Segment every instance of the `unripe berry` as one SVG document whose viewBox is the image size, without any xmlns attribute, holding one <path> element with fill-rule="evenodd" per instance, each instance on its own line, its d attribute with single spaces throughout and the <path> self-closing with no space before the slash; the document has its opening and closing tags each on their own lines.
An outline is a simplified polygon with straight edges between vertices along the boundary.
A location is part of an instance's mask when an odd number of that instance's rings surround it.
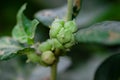
<svg viewBox="0 0 120 80">
<path fill-rule="evenodd" d="M 52 44 L 48 42 L 48 39 L 47 41 L 40 44 L 38 48 L 40 51 L 40 52 L 44 52 L 50 50 L 51 50 L 52 46 Z"/>
<path fill-rule="evenodd" d="M 64 28 L 72 32 L 72 33 L 77 31 L 77 29 L 78 29 L 76 24 L 75 21 L 75 20 L 71 21 L 67 21 L 64 26 Z"/>
<path fill-rule="evenodd" d="M 40 60 L 40 55 L 39 57 L 36 53 L 30 52 L 28 53 L 27 54 L 28 60 L 30 60 L 32 62 L 38 62 L 39 64 Z"/>
<path fill-rule="evenodd" d="M 63 19 L 60 19 L 56 18 L 53 22 L 52 24 L 57 23 L 61 24 L 63 27 L 65 22 Z"/>
<path fill-rule="evenodd" d="M 59 41 L 63 44 L 67 42 L 71 41 L 72 33 L 72 32 L 67 29 L 62 28 L 58 34 L 57 37 L 58 41 Z"/>
<path fill-rule="evenodd" d="M 53 49 L 64 49 L 63 45 L 56 39 L 51 39 L 52 45 L 53 45 Z"/>
<path fill-rule="evenodd" d="M 63 26 L 64 28 L 64 20 L 60 19 L 55 19 L 50 27 L 50 33 L 49 31 L 50 38 L 56 38 L 56 37 L 58 33 L 61 29 Z"/>
<path fill-rule="evenodd" d="M 41 59 L 45 64 L 50 65 L 54 63 L 56 59 L 54 55 L 55 54 L 50 51 L 47 51 L 41 54 Z"/>
<path fill-rule="evenodd" d="M 73 34 L 72 33 L 71 41 L 65 44 L 64 46 L 65 48 L 69 48 L 73 46 L 75 43 L 75 39 Z"/>
<path fill-rule="evenodd" d="M 52 24 L 52 26 L 50 28 L 50 33 L 49 31 L 50 38 L 56 38 L 56 37 L 58 33 L 61 29 L 63 26 L 62 25 L 58 23 L 56 23 Z"/>
</svg>

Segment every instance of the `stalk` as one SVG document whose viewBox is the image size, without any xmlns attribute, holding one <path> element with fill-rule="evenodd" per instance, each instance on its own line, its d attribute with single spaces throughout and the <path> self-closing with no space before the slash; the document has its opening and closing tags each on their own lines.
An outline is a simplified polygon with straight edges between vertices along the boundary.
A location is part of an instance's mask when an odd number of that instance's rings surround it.
<svg viewBox="0 0 120 80">
<path fill-rule="evenodd" d="M 51 80 L 57 80 L 57 63 L 58 62 L 54 63 L 51 67 Z"/>
<path fill-rule="evenodd" d="M 72 20 L 73 8 L 73 0 L 67 0 L 68 2 L 67 15 L 66 20 L 68 21 Z"/>
<path fill-rule="evenodd" d="M 68 21 L 72 20 L 73 8 L 73 0 L 67 0 L 68 2 L 67 17 L 66 18 L 67 22 Z M 56 61 L 51 67 L 51 80 L 57 80 L 57 67 L 58 61 Z M 59 58 L 59 57 L 60 56 L 56 57 Z"/>
</svg>

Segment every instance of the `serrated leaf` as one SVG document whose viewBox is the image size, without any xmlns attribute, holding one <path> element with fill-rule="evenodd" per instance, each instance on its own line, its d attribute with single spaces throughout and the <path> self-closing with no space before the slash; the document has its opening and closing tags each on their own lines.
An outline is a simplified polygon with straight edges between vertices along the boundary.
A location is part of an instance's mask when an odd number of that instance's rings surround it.
<svg viewBox="0 0 120 80">
<path fill-rule="evenodd" d="M 11 38 L 9 37 L 4 37 L 0 38 L 0 60 L 5 60 L 9 59 L 14 56 L 18 54 L 17 53 L 18 51 L 23 49 L 23 47 L 17 42 Z"/>
<path fill-rule="evenodd" d="M 95 74 L 95 76 L 94 80 L 119 80 L 120 78 L 120 54 L 115 54 L 111 56 L 102 63 L 97 70 Z"/>
<path fill-rule="evenodd" d="M 113 45 L 120 44 L 120 22 L 116 21 L 103 21 L 105 22 L 98 23 L 88 28 L 82 29 L 81 29 L 76 33 L 75 38 L 77 42 L 82 43 L 100 43 L 109 45 Z"/>
<path fill-rule="evenodd" d="M 23 13 L 23 12 L 26 8 L 26 4 L 24 4 L 20 9 L 18 12 L 17 17 L 17 23 L 12 32 L 12 35 L 14 39 L 20 41 L 18 42 L 25 43 L 32 44 L 33 42 L 34 37 L 36 28 L 39 22 L 35 19 L 31 21 L 28 19 L 26 17 Z"/>
</svg>

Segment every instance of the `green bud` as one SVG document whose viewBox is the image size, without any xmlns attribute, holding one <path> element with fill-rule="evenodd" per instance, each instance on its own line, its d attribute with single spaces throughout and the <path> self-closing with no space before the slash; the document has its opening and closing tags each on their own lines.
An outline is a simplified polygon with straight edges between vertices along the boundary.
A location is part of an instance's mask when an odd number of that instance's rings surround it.
<svg viewBox="0 0 120 80">
<path fill-rule="evenodd" d="M 47 41 L 40 44 L 38 48 L 40 51 L 40 52 L 44 52 L 50 50 L 51 50 L 52 46 L 52 45 L 53 44 L 49 43 L 48 39 Z"/>
<path fill-rule="evenodd" d="M 66 22 L 62 19 L 60 19 L 56 18 L 53 22 L 52 24 L 57 23 L 62 24 L 60 25 L 64 26 L 64 22 Z"/>
<path fill-rule="evenodd" d="M 67 21 L 64 26 L 65 29 L 67 29 L 72 32 L 76 32 L 77 30 L 77 26 L 75 22 L 75 20 L 71 21 Z"/>
<path fill-rule="evenodd" d="M 40 51 L 40 52 L 51 51 L 55 50 L 56 49 L 63 49 L 63 47 L 61 43 L 56 39 L 48 39 L 47 41 L 42 43 L 43 44 L 40 44 L 38 48 Z"/>
<path fill-rule="evenodd" d="M 30 60 L 32 62 L 40 62 L 40 55 L 39 57 L 36 53 L 30 52 L 28 53 L 27 54 L 28 60 Z"/>
<path fill-rule="evenodd" d="M 65 44 L 64 46 L 65 48 L 69 48 L 73 46 L 75 43 L 75 39 L 73 34 L 72 33 L 71 41 Z"/>
<path fill-rule="evenodd" d="M 50 38 L 56 38 L 57 35 L 61 28 L 64 27 L 64 20 L 59 19 L 55 19 L 50 27 L 50 33 L 49 31 Z"/>
<path fill-rule="evenodd" d="M 63 49 L 63 47 L 61 43 L 56 39 L 51 39 L 51 41 L 53 44 L 54 49 Z"/>
<path fill-rule="evenodd" d="M 50 65 L 54 63 L 56 59 L 54 55 L 51 51 L 47 51 L 41 54 L 41 59 L 45 64 Z"/>
<path fill-rule="evenodd" d="M 56 38 L 57 35 L 60 30 L 63 26 L 62 25 L 58 23 L 55 23 L 53 24 L 52 24 L 49 34 L 51 39 L 52 38 Z"/>
<path fill-rule="evenodd" d="M 62 28 L 58 34 L 57 37 L 58 41 L 59 41 L 63 44 L 70 41 L 72 36 L 72 32 L 67 29 Z"/>
</svg>

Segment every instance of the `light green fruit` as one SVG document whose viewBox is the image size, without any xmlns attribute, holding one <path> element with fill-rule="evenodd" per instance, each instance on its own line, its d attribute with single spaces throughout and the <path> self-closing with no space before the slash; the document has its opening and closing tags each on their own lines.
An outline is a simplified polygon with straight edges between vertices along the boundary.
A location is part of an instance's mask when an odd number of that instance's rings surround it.
<svg viewBox="0 0 120 80">
<path fill-rule="evenodd" d="M 40 44 L 38 48 L 40 51 L 40 52 L 44 52 L 52 49 L 52 45 L 53 44 L 49 43 L 48 39 L 47 41 Z"/>
<path fill-rule="evenodd" d="M 67 29 L 62 28 L 58 34 L 57 37 L 58 41 L 59 41 L 63 44 L 67 42 L 71 41 L 72 33 L 72 32 Z"/>
<path fill-rule="evenodd" d="M 56 39 L 55 38 L 47 40 L 48 43 L 52 45 L 51 49 L 52 51 L 56 49 L 63 49 L 63 48 L 62 44 Z"/>
<path fill-rule="evenodd" d="M 53 25 L 51 26 L 49 34 L 50 38 L 56 38 L 57 35 L 60 30 L 63 26 L 59 23 L 53 23 L 55 24 L 51 24 Z"/>
<path fill-rule="evenodd" d="M 32 62 L 38 62 L 39 64 L 40 60 L 40 55 L 39 57 L 36 53 L 30 52 L 28 53 L 27 54 L 28 60 L 30 60 Z"/>
<path fill-rule="evenodd" d="M 53 38 L 54 39 L 49 39 L 45 42 L 41 43 L 38 48 L 40 51 L 40 52 L 51 51 L 55 50 L 56 48 L 59 49 L 63 49 L 63 46 L 62 45 L 57 39 Z"/>
<path fill-rule="evenodd" d="M 64 20 L 60 19 L 55 19 L 50 27 L 50 33 L 49 31 L 50 38 L 56 38 L 57 35 L 61 28 L 64 27 Z"/>
<path fill-rule="evenodd" d="M 60 42 L 56 39 L 52 39 L 50 40 L 54 43 L 53 44 L 54 49 L 64 49 L 64 48 Z"/>
<path fill-rule="evenodd" d="M 50 65 L 54 63 L 56 59 L 54 55 L 55 54 L 50 51 L 47 51 L 41 54 L 41 59 L 45 64 Z"/>
<path fill-rule="evenodd" d="M 64 46 L 65 48 L 69 48 L 73 46 L 75 43 L 75 39 L 73 33 L 72 36 L 71 41 L 65 44 Z"/>
<path fill-rule="evenodd" d="M 64 28 L 70 30 L 72 32 L 76 32 L 77 30 L 78 29 L 76 24 L 74 20 L 72 21 L 67 21 L 64 26 Z"/>
<path fill-rule="evenodd" d="M 63 19 L 60 19 L 56 18 L 53 22 L 52 24 L 57 23 L 61 24 L 63 27 L 65 22 Z"/>
</svg>

